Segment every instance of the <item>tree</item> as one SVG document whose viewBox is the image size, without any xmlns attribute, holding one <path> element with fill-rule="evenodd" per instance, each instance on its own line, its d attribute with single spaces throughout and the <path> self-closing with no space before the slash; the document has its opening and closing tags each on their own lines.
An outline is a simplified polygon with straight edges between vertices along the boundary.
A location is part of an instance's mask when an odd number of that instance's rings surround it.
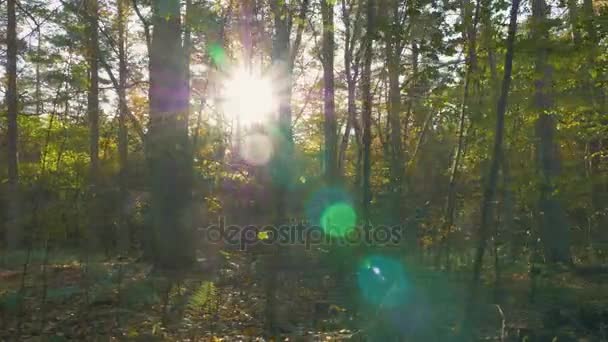
<svg viewBox="0 0 608 342">
<path fill-rule="evenodd" d="M 374 17 L 375 13 L 375 4 L 374 0 L 367 0 L 366 18 L 367 18 L 366 32 L 364 40 L 364 56 L 362 78 L 361 84 L 362 88 L 362 119 L 363 127 L 362 131 L 363 153 L 362 190 L 362 213 L 365 224 L 369 223 L 370 217 L 371 189 L 370 179 L 371 177 L 371 142 L 372 138 L 371 133 L 372 100 L 371 77 L 371 69 L 373 53 L 373 45 L 375 33 L 375 21 Z"/>
<path fill-rule="evenodd" d="M 119 63 L 119 86 L 117 90 L 119 99 L 119 130 L 118 135 L 119 165 L 119 177 L 120 205 L 121 209 L 119 213 L 119 249 L 124 252 L 128 252 L 130 243 L 130 235 L 128 229 L 125 208 L 127 204 L 128 190 L 128 174 L 127 170 L 128 164 L 128 132 L 126 123 L 127 119 L 127 102 L 126 91 L 128 75 L 127 64 L 126 43 L 126 19 L 128 12 L 128 4 L 126 0 L 118 0 L 118 41 Z"/>
<path fill-rule="evenodd" d="M 388 98 L 389 96 L 388 111 L 388 118 L 390 129 L 391 160 L 390 165 L 392 197 L 393 206 L 392 211 L 396 218 L 396 223 L 401 221 L 401 198 L 402 192 L 404 171 L 402 165 L 404 164 L 403 159 L 401 112 L 401 85 L 399 80 L 401 73 L 401 66 L 400 61 L 403 48 L 401 26 L 399 1 L 395 0 L 387 0 L 384 5 L 387 12 L 386 19 L 387 21 L 385 38 L 386 42 L 385 46 L 389 83 Z"/>
<path fill-rule="evenodd" d="M 7 40 L 7 62 L 6 66 L 7 78 L 7 89 L 6 93 L 7 111 L 7 121 L 8 127 L 7 138 L 8 164 L 7 162 L 8 174 L 8 191 L 10 195 L 8 208 L 8 220 L 6 241 L 9 249 L 15 249 L 19 246 L 21 238 L 21 233 L 19 223 L 19 180 L 18 157 L 18 124 L 17 120 L 18 114 L 17 69 L 17 30 L 16 7 L 16 0 L 7 0 L 7 7 L 8 21 L 6 34 Z"/>
<path fill-rule="evenodd" d="M 340 143 L 338 154 L 338 166 L 339 174 L 342 175 L 344 171 L 345 161 L 345 157 L 352 129 L 354 128 L 357 144 L 360 145 L 360 127 L 359 122 L 356 118 L 357 113 L 356 96 L 356 90 L 360 66 L 360 50 L 361 43 L 357 44 L 361 37 L 362 28 L 361 17 L 363 4 L 363 0 L 350 0 L 348 4 L 346 0 L 342 0 L 342 19 L 344 26 L 344 39 L 345 43 L 344 52 L 344 65 L 347 87 L 347 116 L 346 127 Z M 356 5 L 356 11 L 352 22 L 350 18 Z M 360 154 L 358 153 L 358 160 Z"/>
<path fill-rule="evenodd" d="M 336 181 L 338 177 L 337 146 L 337 123 L 335 109 L 334 63 L 334 52 L 335 48 L 334 39 L 334 10 L 333 1 L 321 0 L 321 7 L 323 26 L 322 61 L 324 73 L 323 72 L 324 92 L 324 110 L 325 120 L 324 124 L 325 142 L 325 173 L 326 181 L 330 184 Z"/>
<path fill-rule="evenodd" d="M 182 51 L 180 3 L 176 0 L 154 0 L 153 5 L 153 18 L 154 26 L 150 54 L 150 124 L 146 139 L 146 151 L 149 168 L 151 196 L 150 221 L 151 233 L 153 234 L 151 256 L 155 264 L 162 268 L 181 268 L 190 266 L 194 261 L 194 249 L 190 216 L 192 164 L 188 135 L 184 123 L 188 102 L 185 89 L 187 85 L 184 79 L 184 60 Z"/>
<path fill-rule="evenodd" d="M 460 107 L 459 125 L 458 132 L 458 142 L 450 173 L 450 178 L 448 186 L 448 191 L 445 218 L 446 234 L 449 235 L 453 227 L 456 202 L 456 192 L 457 179 L 461 161 L 464 151 L 465 140 L 466 138 L 465 133 L 467 129 L 466 123 L 467 119 L 467 111 L 470 111 L 472 101 L 470 99 L 471 83 L 476 76 L 477 64 L 477 25 L 479 21 L 480 7 L 481 0 L 477 0 L 473 11 L 472 3 L 468 0 L 463 2 L 463 9 L 462 7 L 464 25 L 463 32 L 463 40 L 466 41 L 467 53 L 466 68 L 463 87 L 462 100 Z M 469 113 L 469 119 L 473 116 Z"/>
<path fill-rule="evenodd" d="M 275 176 L 274 184 L 275 200 L 275 222 L 278 226 L 286 223 L 291 205 L 291 197 L 289 191 L 292 180 L 293 172 L 292 167 L 294 147 L 292 120 L 292 104 L 293 70 L 297 52 L 300 46 L 309 4 L 309 0 L 294 1 L 290 4 L 279 0 L 270 0 L 270 5 L 274 26 L 274 32 L 272 44 L 271 62 L 281 82 L 278 92 L 278 108 L 277 133 L 275 137 L 275 144 L 278 148 L 273 165 Z M 268 275 L 265 280 L 265 292 L 267 297 L 265 309 L 265 326 L 268 333 L 273 334 L 277 331 L 276 298 L 277 274 L 275 267 L 276 260 L 282 260 L 281 249 L 277 246 L 272 246 L 271 259 L 268 263 Z M 293 43 L 289 40 L 293 22 L 297 23 L 296 33 Z"/>
<path fill-rule="evenodd" d="M 89 247 L 94 247 L 97 243 L 100 231 L 100 209 L 97 196 L 98 196 L 100 176 L 99 155 L 99 131 L 100 119 L 99 96 L 99 57 L 98 4 L 97 0 L 86 0 L 85 5 L 86 37 L 87 41 L 86 46 L 86 58 L 88 66 L 87 101 L 87 116 L 89 128 L 89 156 L 90 160 L 89 171 L 89 175 L 91 203 L 91 208 L 88 237 Z"/>
<path fill-rule="evenodd" d="M 567 263 L 571 262 L 568 227 L 566 217 L 557 194 L 557 186 L 556 182 L 560 172 L 559 148 L 555 141 L 556 131 L 556 116 L 551 113 L 553 105 L 551 90 L 551 78 L 552 68 L 548 61 L 549 43 L 549 24 L 546 17 L 549 9 L 544 0 L 534 0 L 532 5 L 532 37 L 537 43 L 535 66 L 537 78 L 535 82 L 534 107 L 538 114 L 538 118 L 536 122 L 536 133 L 538 141 L 536 150 L 539 173 L 539 178 L 538 182 L 540 195 L 538 203 L 538 213 L 540 217 L 540 228 L 546 260 L 550 262 L 560 262 Z"/>
<path fill-rule="evenodd" d="M 467 304 L 464 321 L 464 330 L 465 334 L 470 333 L 470 321 L 472 312 L 475 308 L 475 302 L 478 291 L 481 273 L 481 269 L 489 232 L 489 228 L 492 220 L 492 208 L 498 182 L 498 175 L 503 148 L 505 117 L 511 80 L 514 51 L 515 38 L 517 30 L 517 20 L 520 0 L 513 0 L 510 13 L 510 20 L 506 45 L 505 66 L 500 95 L 497 103 L 496 116 L 496 125 L 487 184 L 485 185 L 481 205 L 481 220 L 478 231 L 477 244 L 473 268 L 473 277 Z"/>
</svg>

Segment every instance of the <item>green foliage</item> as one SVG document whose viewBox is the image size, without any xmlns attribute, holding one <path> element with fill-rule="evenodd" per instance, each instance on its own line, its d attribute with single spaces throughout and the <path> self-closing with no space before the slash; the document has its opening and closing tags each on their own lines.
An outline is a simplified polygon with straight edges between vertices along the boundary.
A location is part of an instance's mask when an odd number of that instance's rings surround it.
<svg viewBox="0 0 608 342">
<path fill-rule="evenodd" d="M 213 282 L 206 281 L 191 295 L 187 303 L 186 308 L 186 312 L 188 315 L 195 316 L 210 314 L 214 313 L 219 307 L 219 295 L 218 290 Z"/>
<path fill-rule="evenodd" d="M 82 293 L 82 291 L 79 287 L 75 286 L 66 286 L 60 287 L 55 288 L 47 289 L 46 296 L 48 302 L 57 304 L 62 303 L 72 298 L 77 295 Z"/>
<path fill-rule="evenodd" d="M 14 313 L 18 310 L 19 300 L 20 295 L 18 291 L 10 291 L 0 294 L 0 312 L 3 311 L 10 313 Z"/>
<path fill-rule="evenodd" d="M 144 280 L 140 280 L 128 283 L 123 290 L 123 297 L 128 307 L 135 308 L 148 305 L 153 305 L 159 303 L 161 297 L 160 292 L 155 285 L 153 280 L 149 279 Z"/>
</svg>

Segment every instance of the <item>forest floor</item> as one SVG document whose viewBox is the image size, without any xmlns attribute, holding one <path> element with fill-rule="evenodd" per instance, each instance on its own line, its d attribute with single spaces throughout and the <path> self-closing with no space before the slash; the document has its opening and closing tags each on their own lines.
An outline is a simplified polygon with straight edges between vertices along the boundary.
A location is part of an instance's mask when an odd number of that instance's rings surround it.
<svg viewBox="0 0 608 342">
<path fill-rule="evenodd" d="M 150 265 L 132 260 L 112 260 L 91 257 L 88 263 L 82 263 L 73 255 L 55 255 L 45 258 L 44 252 L 31 252 L 24 278 L 23 273 L 27 253 L 6 254 L 0 261 L 0 341 L 235 341 L 264 340 L 265 279 L 260 262 L 252 262 L 251 254 L 222 251 L 220 266 L 213 271 L 202 259 L 200 269 L 182 273 L 157 273 Z M 480 340 L 527 341 L 607 341 L 608 331 L 608 279 L 600 277 L 589 278 L 566 271 L 538 276 L 533 287 L 527 271 L 504 270 L 498 291 L 493 288 L 493 279 L 489 279 L 479 296 L 483 302 L 476 326 Z M 355 316 L 347 298 L 351 290 L 339 287 L 327 269 L 295 268 L 277 275 L 277 317 L 281 340 L 298 341 L 363 340 L 384 340 L 382 333 L 389 334 L 386 322 L 391 320 L 379 310 L 362 310 Z M 409 275 L 416 297 L 399 324 L 406 341 L 449 341 L 455 335 L 463 309 L 466 288 L 470 277 L 467 271 L 435 271 L 430 267 L 420 266 L 418 258 L 404 261 L 411 266 Z"/>
</svg>

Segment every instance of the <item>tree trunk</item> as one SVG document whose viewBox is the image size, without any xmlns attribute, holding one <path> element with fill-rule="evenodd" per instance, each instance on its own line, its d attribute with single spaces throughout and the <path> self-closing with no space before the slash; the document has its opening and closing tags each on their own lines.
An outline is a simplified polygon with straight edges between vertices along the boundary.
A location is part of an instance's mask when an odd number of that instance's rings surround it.
<svg viewBox="0 0 608 342">
<path fill-rule="evenodd" d="M 338 155 L 338 174 L 343 176 L 344 172 L 346 151 L 348 147 L 351 131 L 354 127 L 356 135 L 358 135 L 359 126 L 356 117 L 357 106 L 356 105 L 356 89 L 359 67 L 359 58 L 354 58 L 355 45 L 360 35 L 361 4 L 362 0 L 356 0 L 357 4 L 357 11 L 354 18 L 354 28 L 351 27 L 351 18 L 354 0 L 353 0 L 349 9 L 345 0 L 342 0 L 342 18 L 344 25 L 344 37 L 345 41 L 344 56 L 344 65 L 346 78 L 347 94 L 347 118 L 346 127 L 340 145 Z"/>
<path fill-rule="evenodd" d="M 126 17 L 128 5 L 127 0 L 118 0 L 118 33 L 119 67 L 119 85 L 118 89 L 119 105 L 119 125 L 118 140 L 119 162 L 119 175 L 120 209 L 118 243 L 119 250 L 124 253 L 128 252 L 130 244 L 130 233 L 128 229 L 126 210 L 128 195 L 128 183 L 127 185 L 128 174 L 127 170 L 128 164 L 128 133 L 126 123 L 127 117 L 126 86 L 128 77 L 127 72 L 126 37 Z"/>
<path fill-rule="evenodd" d="M 471 333 L 471 320 L 473 312 L 476 307 L 476 297 L 478 293 L 483 259 L 492 219 L 492 204 L 495 198 L 503 140 L 505 116 L 506 111 L 511 80 L 513 56 L 514 56 L 514 45 L 517 28 L 517 19 L 520 0 L 513 0 L 510 15 L 510 20 L 508 32 L 504 72 L 501 91 L 497 106 L 497 113 L 494 143 L 491 159 L 491 163 L 488 178 L 488 182 L 485 187 L 481 207 L 481 220 L 478 233 L 478 241 L 473 268 L 473 277 L 466 308 L 463 327 L 463 331 L 466 335 Z"/>
<path fill-rule="evenodd" d="M 386 55 L 389 83 L 388 95 L 389 99 L 388 108 L 388 117 L 390 133 L 391 159 L 390 168 L 392 196 L 391 224 L 398 224 L 402 219 L 401 200 L 403 181 L 403 157 L 401 117 L 401 92 L 399 79 L 401 72 L 400 67 L 401 45 L 401 39 L 399 38 L 402 33 L 399 20 L 399 2 L 395 0 L 389 0 L 387 6 L 387 17 L 389 21 L 388 26 L 389 28 L 386 34 Z"/>
<path fill-rule="evenodd" d="M 17 70 L 17 32 L 16 9 L 16 0 L 7 0 L 7 12 L 8 16 L 7 31 L 7 64 L 6 69 L 8 82 L 6 95 L 7 109 L 7 124 L 8 128 L 7 132 L 8 172 L 8 218 L 6 236 L 6 240 L 8 249 L 15 249 L 20 246 L 22 234 L 19 223 L 19 183 L 18 160 L 18 124 L 17 120 L 18 114 Z"/>
<path fill-rule="evenodd" d="M 587 81 L 585 85 L 585 93 L 589 94 L 589 101 L 594 106 L 593 110 L 597 111 L 603 119 L 600 120 L 600 125 L 608 127 L 608 114 L 606 96 L 606 90 L 594 84 L 594 80 L 588 78 L 588 68 L 594 68 L 597 75 L 595 78 L 597 80 L 605 79 L 605 72 L 596 64 L 599 42 L 598 31 L 595 25 L 596 20 L 593 5 L 593 0 L 583 0 L 583 28 L 587 35 L 585 43 L 585 47 L 588 54 L 584 77 Z M 602 161 L 601 154 L 602 147 L 605 148 L 608 143 L 608 139 L 601 137 L 594 137 L 589 143 L 589 165 L 591 181 L 592 202 L 596 213 L 601 213 L 599 219 L 598 226 L 603 227 L 608 223 L 608 212 L 605 211 L 605 204 L 608 199 L 608 173 L 605 172 L 602 174 L 600 165 Z"/>
<path fill-rule="evenodd" d="M 362 199 L 362 214 L 365 225 L 370 222 L 371 186 L 371 128 L 372 104 L 371 81 L 371 68 L 373 53 L 373 44 L 375 32 L 375 24 L 374 20 L 375 4 L 375 0 L 367 0 L 367 29 L 364 41 L 364 64 L 362 76 L 362 117 L 363 125 L 362 140 L 363 144 Z"/>
<path fill-rule="evenodd" d="M 548 62 L 549 26 L 546 18 L 548 10 L 545 0 L 534 0 L 532 6 L 533 13 L 532 24 L 532 36 L 537 45 L 536 60 L 535 64 L 536 74 L 540 76 L 535 82 L 534 106 L 539 115 L 536 125 L 536 135 L 538 140 L 537 151 L 537 159 L 540 173 L 539 178 L 540 196 L 538 204 L 540 219 L 540 232 L 543 243 L 545 259 L 549 262 L 559 262 L 570 263 L 571 259 L 569 239 L 569 228 L 566 222 L 566 215 L 557 196 L 556 181 L 560 171 L 559 148 L 555 142 L 556 128 L 556 118 L 548 112 L 554 107 L 551 92 L 551 77 L 552 69 Z"/>
<path fill-rule="evenodd" d="M 184 37 L 183 46 L 184 60 L 183 64 L 184 72 L 184 81 L 186 85 L 185 92 L 187 93 L 185 94 L 187 101 L 188 105 L 185 112 L 184 125 L 184 129 L 186 130 L 186 134 L 188 134 L 189 121 L 190 117 L 190 102 L 191 98 L 190 83 L 190 63 L 192 51 L 192 17 L 193 13 L 192 4 L 192 0 L 186 0 L 186 7 L 184 29 Z"/>
<path fill-rule="evenodd" d="M 36 116 L 40 116 L 42 112 L 43 108 L 43 102 L 41 96 L 41 72 L 40 68 L 42 63 L 40 61 L 42 50 L 42 38 L 41 29 L 42 28 L 38 27 L 37 34 L 37 42 L 38 40 L 37 47 L 36 56 L 37 60 L 35 70 L 35 83 L 36 81 L 35 90 L 35 98 L 36 106 L 35 113 L 36 111 Z"/>
<path fill-rule="evenodd" d="M 90 160 L 89 177 L 91 206 L 89 216 L 88 248 L 97 247 L 98 240 L 100 236 L 100 215 L 98 207 L 99 175 L 100 170 L 99 165 L 99 79 L 98 70 L 99 72 L 98 10 L 98 4 L 97 0 L 86 0 L 86 9 L 85 16 L 87 23 L 87 60 L 89 72 L 89 78 L 87 94 L 87 108 L 89 131 L 89 152 Z"/>
<path fill-rule="evenodd" d="M 324 90 L 324 113 L 325 119 L 324 123 L 325 145 L 325 176 L 327 184 L 332 184 L 336 182 L 338 177 L 337 154 L 337 124 L 335 112 L 334 62 L 334 10 L 333 1 L 331 5 L 328 0 L 321 0 L 322 13 L 323 31 L 322 55 Z"/>
<path fill-rule="evenodd" d="M 567 0 L 568 10 L 568 17 L 572 35 L 573 41 L 575 46 L 579 46 L 581 42 L 581 33 L 579 27 L 579 22 L 578 7 L 577 0 Z"/>
<path fill-rule="evenodd" d="M 272 62 L 281 78 L 286 84 L 279 89 L 278 135 L 275 139 L 275 145 L 278 149 L 274 164 L 276 174 L 280 175 L 274 184 L 275 190 L 276 212 L 275 218 L 277 226 L 285 223 L 287 219 L 287 212 L 290 208 L 288 188 L 291 178 L 290 160 L 293 152 L 293 145 L 291 101 L 292 73 L 289 61 L 291 61 L 288 18 L 289 14 L 285 3 L 279 0 L 272 0 L 270 3 L 272 12 L 274 16 L 274 26 L 275 32 L 272 53 Z M 271 245 L 270 256 L 266 262 L 267 268 L 267 276 L 265 280 L 265 292 L 266 296 L 265 315 L 266 332 L 274 336 L 278 329 L 277 322 L 276 288 L 277 278 L 276 261 L 282 258 L 282 251 L 277 244 Z"/>
<path fill-rule="evenodd" d="M 185 89 L 187 85 L 184 76 L 183 55 L 181 35 L 180 1 L 170 1 L 154 0 L 154 26 L 150 57 L 150 124 L 146 144 L 147 161 L 149 165 L 151 186 L 151 202 L 150 215 L 153 238 L 151 256 L 156 266 L 163 268 L 186 268 L 194 262 L 194 249 L 190 213 L 191 198 L 192 158 L 188 136 L 183 124 L 188 106 L 188 100 Z"/>
<path fill-rule="evenodd" d="M 455 212 L 457 190 L 456 192 L 457 179 L 461 160 L 464 151 L 467 110 L 471 101 L 469 101 L 470 85 L 475 75 L 477 67 L 476 39 L 477 33 L 477 25 L 479 20 L 480 6 L 480 0 L 477 0 L 474 12 L 470 1 L 466 0 L 463 5 L 463 20 L 465 24 L 463 31 L 463 36 L 467 43 L 467 67 L 464 80 L 462 100 L 460 109 L 459 128 L 458 143 L 450 173 L 450 177 L 445 215 L 445 230 L 442 239 L 449 256 L 449 236 L 452 230 Z"/>
</svg>

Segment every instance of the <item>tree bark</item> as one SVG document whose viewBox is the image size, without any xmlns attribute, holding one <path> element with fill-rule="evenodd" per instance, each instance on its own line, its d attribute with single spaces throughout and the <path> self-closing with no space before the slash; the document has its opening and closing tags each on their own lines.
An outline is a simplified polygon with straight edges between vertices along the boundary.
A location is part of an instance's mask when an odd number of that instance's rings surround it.
<svg viewBox="0 0 608 342">
<path fill-rule="evenodd" d="M 274 159 L 275 174 L 279 176 L 276 180 L 275 186 L 276 222 L 277 226 L 283 224 L 287 221 L 287 213 L 290 208 L 288 186 L 291 180 L 291 174 L 290 161 L 293 151 L 292 117 L 291 102 L 292 73 L 291 66 L 292 57 L 291 53 L 289 25 L 289 12 L 284 2 L 279 0 L 271 0 L 270 4 L 272 13 L 274 17 L 274 36 L 272 50 L 272 64 L 284 84 L 279 90 L 278 134 L 275 138 L 275 145 L 278 149 Z M 278 331 L 276 309 L 276 287 L 277 279 L 276 260 L 282 259 L 282 250 L 274 244 L 270 246 L 270 257 L 267 261 L 267 275 L 265 282 L 266 303 L 265 308 L 265 326 L 267 332 L 272 336 Z"/>
<path fill-rule="evenodd" d="M 593 6 L 593 0 L 583 0 L 583 6 L 582 27 L 586 35 L 585 46 L 583 48 L 587 53 L 587 68 L 584 68 L 583 76 L 585 81 L 585 91 L 589 96 L 589 100 L 593 107 L 593 110 L 597 111 L 603 119 L 600 120 L 600 125 L 608 127 L 607 101 L 606 90 L 594 84 L 594 80 L 588 78 L 589 67 L 595 70 L 597 80 L 605 79 L 605 72 L 596 64 L 599 42 L 598 31 L 595 25 L 596 17 Z M 601 151 L 608 143 L 608 139 L 601 137 L 593 137 L 589 143 L 589 165 L 591 182 L 592 202 L 596 213 L 600 213 L 599 226 L 606 226 L 608 219 L 608 214 L 604 209 L 605 204 L 608 199 L 608 174 L 601 172 Z"/>
<path fill-rule="evenodd" d="M 492 206 L 496 193 L 496 189 L 498 181 L 498 175 L 503 142 L 505 115 L 507 108 L 508 98 L 511 80 L 513 56 L 514 56 L 514 45 L 517 28 L 517 19 L 520 0 L 513 0 L 510 13 L 510 20 L 508 32 L 504 72 L 500 96 L 497 103 L 497 112 L 494 142 L 489 173 L 488 178 L 488 182 L 485 187 L 481 207 L 481 220 L 478 232 L 478 242 L 475 254 L 473 269 L 473 277 L 466 308 L 463 327 L 463 331 L 466 335 L 471 333 L 471 317 L 476 307 L 476 297 L 479 291 L 479 285 L 483 260 L 492 219 Z"/>
<path fill-rule="evenodd" d="M 128 132 L 126 124 L 127 116 L 126 90 L 127 78 L 126 31 L 127 0 L 118 0 L 118 33 L 119 67 L 119 86 L 117 90 L 119 99 L 119 125 L 118 140 L 119 162 L 119 179 L 120 205 L 118 243 L 119 250 L 124 253 L 128 252 L 130 244 L 130 233 L 128 229 L 126 210 L 128 195 L 128 185 L 127 181 L 128 177 Z"/>
<path fill-rule="evenodd" d="M 538 47 L 536 53 L 535 70 L 539 77 L 535 82 L 534 107 L 539 116 L 536 123 L 537 149 L 537 158 L 539 173 L 539 184 L 540 195 L 538 205 L 540 220 L 540 232 L 543 243 L 545 259 L 549 262 L 558 262 L 571 263 L 569 236 L 569 229 L 566 222 L 566 215 L 556 194 L 557 187 L 556 182 L 560 172 L 559 148 L 555 141 L 556 129 L 556 118 L 548 112 L 552 110 L 553 104 L 551 92 L 552 67 L 548 62 L 549 26 L 546 17 L 549 9 L 544 0 L 534 0 L 532 4 L 532 36 Z"/>
<path fill-rule="evenodd" d="M 188 103 L 184 73 L 181 32 L 180 2 L 176 0 L 154 0 L 154 27 L 150 55 L 150 123 L 146 143 L 147 160 L 149 165 L 151 188 L 151 223 L 153 237 L 151 256 L 156 266 L 167 269 L 182 268 L 190 266 L 195 260 L 190 213 L 191 198 L 192 158 L 187 132 L 183 129 Z"/>
<path fill-rule="evenodd" d="M 465 139 L 467 110 L 469 109 L 470 100 L 470 88 L 477 69 L 477 56 L 476 47 L 477 25 L 479 20 L 480 6 L 480 0 L 476 0 L 475 10 L 473 11 L 471 2 L 466 0 L 463 5 L 463 20 L 465 24 L 463 35 L 467 43 L 467 67 L 464 80 L 462 100 L 460 109 L 459 126 L 458 142 L 450 174 L 450 180 L 448 186 L 448 192 L 445 215 L 445 235 L 442 239 L 449 254 L 449 235 L 451 232 L 454 220 L 457 190 L 456 192 L 457 179 L 461 160 L 464 151 Z"/>
<path fill-rule="evenodd" d="M 399 11 L 399 2 L 395 0 L 389 0 L 387 4 L 388 31 L 386 34 L 386 55 L 389 84 L 388 95 L 389 99 L 388 108 L 388 117 L 390 133 L 391 159 L 390 169 L 392 196 L 392 220 L 391 224 L 398 224 L 402 220 L 401 199 L 403 183 L 403 164 L 404 160 L 403 155 L 401 117 L 401 92 L 399 79 L 401 72 L 400 68 L 401 46 L 402 43 L 400 37 L 402 33 L 400 28 Z"/>
<path fill-rule="evenodd" d="M 188 133 L 190 114 L 190 102 L 191 98 L 190 83 L 190 63 L 192 52 L 192 18 L 193 12 L 192 5 L 192 0 L 186 0 L 186 7 L 184 29 L 183 49 L 184 57 L 183 68 L 184 66 L 184 81 L 186 85 L 185 90 L 186 94 L 185 94 L 188 104 L 185 112 L 184 125 L 185 130 L 187 135 Z"/>
<path fill-rule="evenodd" d="M 98 197 L 100 172 L 99 159 L 99 119 L 100 115 L 99 100 L 99 43 L 98 0 L 86 0 L 85 16 L 87 25 L 87 59 L 89 78 L 87 93 L 87 114 L 89 129 L 89 155 L 90 159 L 89 172 L 90 197 L 89 230 L 87 238 L 89 248 L 97 247 L 97 243 L 99 238 L 100 216 L 98 205 L 99 201 Z"/>
<path fill-rule="evenodd" d="M 7 145 L 8 159 L 7 157 L 8 181 L 8 218 L 6 236 L 7 246 L 9 250 L 19 248 L 22 233 L 20 229 L 19 220 L 19 181 L 18 158 L 18 124 L 17 120 L 18 114 L 17 70 L 17 31 L 16 8 L 16 0 L 7 0 L 7 13 L 8 17 L 7 28 L 7 60 L 6 69 L 8 82 L 6 95 L 7 109 Z"/>
<path fill-rule="evenodd" d="M 360 36 L 361 26 L 360 22 L 362 2 L 361 0 L 355 0 L 351 1 L 350 7 L 347 7 L 346 0 L 342 0 L 342 18 L 344 25 L 344 37 L 345 41 L 344 56 L 344 64 L 347 86 L 347 118 L 346 127 L 340 145 L 338 155 L 338 174 L 343 175 L 344 171 L 345 157 L 350 137 L 351 131 L 354 127 L 357 137 L 360 133 L 357 131 L 360 129 L 356 118 L 357 105 L 356 104 L 356 88 L 358 76 L 360 58 L 355 58 L 354 53 L 354 48 Z M 357 10 L 354 19 L 354 28 L 352 27 L 350 18 L 355 1 L 357 2 Z"/>
<path fill-rule="evenodd" d="M 567 0 L 568 10 L 568 18 L 571 30 L 573 41 L 576 46 L 579 46 L 581 42 L 581 33 L 579 27 L 579 16 L 578 11 L 579 13 L 578 7 L 577 0 Z"/>
<path fill-rule="evenodd" d="M 322 13 L 323 31 L 322 56 L 324 91 L 324 113 L 325 119 L 324 124 L 325 146 L 325 179 L 328 184 L 332 184 L 336 182 L 338 177 L 337 154 L 337 123 L 335 111 L 334 61 L 334 6 L 327 0 L 321 0 Z"/>
<path fill-rule="evenodd" d="M 375 0 L 367 0 L 367 9 L 366 13 L 367 21 L 367 29 L 364 41 L 364 64 L 362 76 L 362 117 L 363 125 L 362 140 L 363 144 L 362 199 L 362 215 L 365 224 L 370 223 L 371 183 L 371 121 L 373 100 L 371 90 L 371 68 L 373 53 L 372 51 L 375 33 Z"/>
</svg>

